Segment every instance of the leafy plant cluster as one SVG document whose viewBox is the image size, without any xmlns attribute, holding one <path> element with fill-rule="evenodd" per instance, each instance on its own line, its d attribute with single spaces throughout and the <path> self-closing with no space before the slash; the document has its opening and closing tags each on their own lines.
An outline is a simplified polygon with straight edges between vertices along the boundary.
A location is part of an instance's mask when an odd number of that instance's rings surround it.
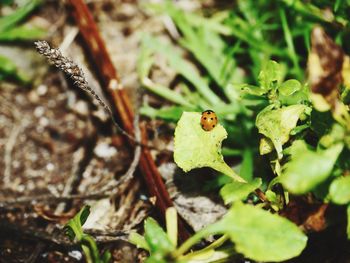
<svg viewBox="0 0 350 263">
<path fill-rule="evenodd" d="M 87 219 L 90 213 L 90 206 L 84 206 L 73 218 L 69 220 L 64 229 L 70 240 L 78 243 L 81 247 L 84 253 L 86 260 L 86 262 L 91 263 L 106 263 L 110 262 L 111 256 L 110 252 L 106 251 L 101 257 L 96 243 L 93 237 L 85 233 L 84 234 L 83 226 Z"/>
<path fill-rule="evenodd" d="M 230 180 L 217 180 L 216 186 L 221 187 L 220 194 L 226 204 L 231 206 L 228 213 L 219 221 L 202 229 L 178 247 L 169 233 L 164 232 L 154 220 L 148 219 L 145 223 L 145 236 L 131 236 L 131 241 L 150 252 L 147 262 L 213 262 L 217 260 L 227 260 L 241 254 L 248 258 L 259 261 L 283 261 L 299 255 L 306 248 L 307 236 L 294 223 L 279 215 L 295 195 L 309 194 L 315 201 L 347 207 L 348 220 L 347 235 L 350 240 L 350 178 L 349 174 L 350 124 L 347 95 L 349 91 L 347 55 L 341 73 L 344 82 L 334 87 L 340 95 L 336 107 L 321 108 L 305 79 L 306 62 L 311 50 L 310 33 L 316 23 L 321 23 L 334 37 L 336 42 L 347 52 L 349 48 L 344 40 L 347 34 L 349 2 L 337 1 L 331 4 L 327 1 L 304 2 L 300 1 L 238 1 L 235 10 L 214 12 L 207 17 L 182 11 L 170 2 L 149 7 L 154 11 L 171 16 L 181 34 L 176 42 L 191 54 L 200 67 L 198 68 L 184 58 L 183 54 L 171 44 L 148 35 L 144 36 L 139 63 L 139 74 L 143 86 L 155 94 L 172 102 L 173 106 L 154 108 L 148 104 L 143 106 L 142 113 L 148 116 L 176 122 L 174 160 L 186 172 L 195 168 L 210 167 L 231 178 Z M 180 77 L 180 83 L 175 90 L 152 81 L 152 67 L 155 62 L 155 54 L 161 54 Z M 211 108 L 218 114 L 221 123 L 210 132 L 203 131 L 200 126 L 200 111 Z M 214 243 L 198 251 L 189 251 L 197 242 L 213 235 L 219 237 Z M 240 156 L 242 161 L 237 172 L 225 163 L 223 156 Z M 324 16 L 327 10 L 333 16 Z M 270 58 L 284 62 L 279 64 Z M 308 67 L 320 67 L 311 63 Z"/>
<path fill-rule="evenodd" d="M 15 41 L 20 41 L 20 42 L 39 39 L 45 35 L 45 31 L 37 27 L 35 27 L 23 22 L 42 2 L 41 0 L 27 0 L 18 8 L 15 11 L 8 15 L 0 17 L 0 44 L 7 44 L 11 43 Z M 13 79 L 20 82 L 25 84 L 30 82 L 30 80 L 26 74 L 17 68 L 16 64 L 8 57 L 0 54 L 0 80 L 7 79 Z M 3 1 L 3 4 L 11 5 L 13 1 Z M 1 3 L 0 6 L 1 9 Z"/>
</svg>

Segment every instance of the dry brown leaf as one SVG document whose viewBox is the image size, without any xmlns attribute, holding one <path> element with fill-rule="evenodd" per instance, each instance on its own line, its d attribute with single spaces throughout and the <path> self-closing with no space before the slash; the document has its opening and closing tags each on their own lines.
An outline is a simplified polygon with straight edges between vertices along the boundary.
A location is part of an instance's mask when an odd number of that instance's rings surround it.
<svg viewBox="0 0 350 263">
<path fill-rule="evenodd" d="M 312 30 L 311 37 L 311 51 L 308 60 L 308 76 L 311 90 L 314 95 L 314 102 L 317 101 L 315 107 L 320 108 L 324 110 L 328 110 L 324 103 L 321 102 L 322 98 L 328 104 L 330 108 L 335 109 L 339 96 L 339 85 L 343 82 L 342 70 L 344 59 L 344 53 L 341 47 L 338 46 L 325 32 L 321 27 L 317 26 Z"/>
</svg>

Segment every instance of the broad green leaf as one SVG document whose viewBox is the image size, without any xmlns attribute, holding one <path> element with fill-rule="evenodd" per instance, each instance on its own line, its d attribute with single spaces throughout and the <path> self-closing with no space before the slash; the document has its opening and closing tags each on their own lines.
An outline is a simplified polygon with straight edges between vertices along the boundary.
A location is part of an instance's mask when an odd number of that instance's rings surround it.
<svg viewBox="0 0 350 263">
<path fill-rule="evenodd" d="M 224 200 L 225 204 L 233 203 L 233 202 L 245 199 L 248 195 L 260 186 L 262 182 L 261 178 L 255 178 L 252 182 L 248 183 L 245 183 L 234 181 L 230 183 L 225 185 L 220 191 L 220 194 Z"/>
<path fill-rule="evenodd" d="M 167 234 L 165 232 L 158 224 L 153 218 L 150 217 L 145 220 L 144 226 L 145 230 L 145 239 L 147 243 L 149 246 L 151 254 L 154 253 L 164 255 L 170 252 L 175 249 L 174 245 L 172 243 L 169 239 Z"/>
<path fill-rule="evenodd" d="M 309 93 L 309 88 L 306 86 L 304 86 L 299 90 L 290 95 L 284 95 L 280 93 L 279 94 L 278 98 L 282 105 L 289 105 L 302 104 L 310 102 Z"/>
<path fill-rule="evenodd" d="M 277 152 L 279 158 L 282 158 L 282 145 L 288 141 L 291 130 L 296 127 L 297 121 L 299 120 L 299 116 L 303 113 L 306 108 L 306 105 L 292 105 L 290 106 L 273 110 L 264 110 L 258 114 L 256 121 L 256 125 L 260 133 L 264 135 L 271 140 Z"/>
<path fill-rule="evenodd" d="M 329 192 L 332 202 L 336 203 L 337 204 L 342 205 L 350 203 L 350 176 L 345 176 L 347 177 L 340 177 L 334 180 L 330 186 Z"/>
<path fill-rule="evenodd" d="M 326 150 L 313 151 L 307 148 L 305 142 L 301 141 L 297 141 L 292 144 L 291 160 L 284 165 L 282 175 L 279 181 L 291 192 L 297 194 L 307 193 L 315 187 L 327 179 L 330 174 L 339 155 L 343 148 L 343 144 L 337 144 Z"/>
<path fill-rule="evenodd" d="M 298 81 L 294 79 L 291 79 L 286 81 L 281 84 L 278 90 L 281 94 L 285 96 L 289 96 L 296 92 L 297 91 L 301 89 L 301 83 Z"/>
<path fill-rule="evenodd" d="M 195 168 L 210 167 L 216 170 L 232 177 L 237 180 L 242 181 L 242 178 L 236 175 L 233 171 L 224 161 L 221 152 L 221 145 L 223 140 L 227 137 L 227 133 L 223 126 L 219 124 L 210 131 L 205 131 L 202 129 L 200 124 L 201 114 L 196 112 L 184 112 L 179 121 L 175 130 L 174 147 L 174 159 L 178 166 L 186 172 L 187 172 Z"/>
<path fill-rule="evenodd" d="M 258 78 L 261 86 L 265 91 L 269 91 L 273 86 L 275 84 L 277 84 L 281 82 L 283 78 L 283 71 L 280 65 L 275 61 L 270 60 L 267 64 L 266 64 L 264 68 L 260 73 Z"/>
<path fill-rule="evenodd" d="M 258 261 L 283 261 L 297 256 L 302 252 L 306 245 L 307 241 L 307 236 L 294 224 L 285 218 L 279 216 L 253 206 L 236 202 L 222 220 L 210 226 L 206 229 L 207 233 L 221 233 L 228 234 L 235 245 L 235 249 L 249 258 Z"/>
</svg>

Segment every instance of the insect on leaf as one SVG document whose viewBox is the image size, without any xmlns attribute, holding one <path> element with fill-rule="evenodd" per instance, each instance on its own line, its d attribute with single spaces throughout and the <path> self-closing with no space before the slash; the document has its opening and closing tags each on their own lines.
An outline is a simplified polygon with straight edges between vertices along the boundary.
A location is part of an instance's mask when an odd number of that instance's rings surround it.
<svg viewBox="0 0 350 263">
<path fill-rule="evenodd" d="M 230 176 L 239 181 L 243 181 L 243 179 L 236 175 L 230 167 L 225 162 L 221 153 L 221 145 L 223 140 L 227 137 L 227 133 L 223 126 L 219 124 L 210 131 L 204 131 L 200 124 L 201 114 L 196 112 L 184 112 L 179 121 L 175 130 L 174 148 L 174 159 L 178 166 L 186 172 L 187 172 L 195 168 L 210 167 L 218 171 Z"/>
</svg>

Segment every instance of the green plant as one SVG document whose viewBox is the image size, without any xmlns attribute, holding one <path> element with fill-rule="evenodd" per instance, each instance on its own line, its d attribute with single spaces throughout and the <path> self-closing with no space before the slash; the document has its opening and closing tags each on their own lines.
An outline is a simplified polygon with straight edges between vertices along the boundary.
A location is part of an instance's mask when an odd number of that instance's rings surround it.
<svg viewBox="0 0 350 263">
<path fill-rule="evenodd" d="M 111 256 L 110 252 L 106 251 L 101 257 L 96 243 L 92 236 L 88 235 L 89 234 L 84 233 L 82 226 L 86 221 L 90 213 L 90 206 L 84 206 L 65 226 L 64 230 L 71 240 L 76 242 L 81 245 L 83 251 L 85 255 L 86 261 L 89 263 L 106 263 L 110 262 Z"/>
<path fill-rule="evenodd" d="M 145 224 L 146 239 L 130 237 L 134 243 L 150 251 L 151 255 L 148 262 L 187 262 L 197 257 L 206 258 L 207 262 L 213 262 L 211 257 L 218 253 L 227 259 L 238 252 L 249 258 L 260 261 L 281 261 L 297 256 L 305 248 L 307 237 L 291 221 L 261 209 L 260 205 L 254 206 L 240 203 L 259 187 L 267 193 L 261 205 L 275 214 L 288 203 L 289 194 L 301 194 L 313 192 L 326 202 L 350 206 L 350 190 L 348 177 L 342 177 L 347 173 L 349 165 L 348 161 L 350 134 L 349 125 L 327 115 L 316 110 L 310 100 L 308 88 L 294 79 L 283 81 L 282 67 L 274 61 L 269 61 L 259 75 L 260 86 L 243 85 L 241 89 L 241 99 L 249 101 L 252 95 L 260 97 L 269 104 L 257 112 L 255 124 L 261 136 L 259 150 L 261 155 L 269 154 L 273 174 L 277 177 L 271 181 L 250 177 L 248 181 L 237 174 L 225 163 L 221 151 L 221 142 L 227 137 L 227 133 L 222 125 L 218 124 L 214 129 L 208 132 L 203 130 L 200 125 L 201 114 L 197 112 L 183 112 L 175 130 L 174 157 L 176 164 L 186 172 L 195 168 L 210 167 L 232 178 L 224 184 L 220 193 L 226 204 L 232 204 L 231 208 L 224 218 L 198 232 L 178 248 L 167 239 L 169 238 L 154 221 L 147 220 Z M 219 245 L 188 254 L 187 250 L 206 236 L 222 234 Z M 316 144 L 310 145 L 306 140 L 321 123 L 326 126 L 320 132 Z M 222 240 L 230 239 L 235 245 L 234 249 L 225 249 L 225 254 L 220 253 Z M 318 193 L 318 187 L 323 184 L 329 185 L 329 190 L 323 197 Z M 273 189 L 276 184 L 281 184 L 286 190 L 281 192 Z M 163 235 L 148 232 L 154 227 Z M 162 237 L 163 241 L 154 241 L 155 236 Z M 157 244 L 169 244 L 159 250 Z M 349 115 L 346 110 L 344 118 L 348 119 Z M 318 115 L 316 121 L 314 115 Z M 286 200 L 284 203 L 278 200 Z"/>
<path fill-rule="evenodd" d="M 11 14 L 4 16 L 0 18 L 0 43 L 6 43 L 16 41 L 25 41 L 39 39 L 43 37 L 46 32 L 42 29 L 41 29 L 21 22 L 41 4 L 41 0 L 27 0 L 24 4 Z M 18 81 L 22 83 L 27 83 L 31 81 L 26 74 L 17 68 L 17 67 L 10 58 L 6 56 L 0 55 L 0 81 L 4 79 L 13 79 Z"/>
<path fill-rule="evenodd" d="M 349 34 L 349 1 L 343 1 L 268 1 L 237 1 L 232 11 L 209 12 L 205 15 L 185 12 L 169 1 L 148 7 L 151 11 L 170 16 L 180 33 L 176 41 L 182 49 L 148 35 L 144 35 L 139 63 L 139 76 L 144 87 L 174 105 L 157 108 L 145 104 L 140 112 L 152 118 L 161 118 L 167 121 L 176 121 L 174 159 L 178 166 L 186 172 L 194 168 L 210 167 L 221 173 L 216 180 L 215 187 L 221 187 L 220 194 L 226 204 L 232 206 L 224 218 L 196 233 L 179 247 L 168 242 L 169 246 L 159 252 L 156 245 L 151 246 L 153 235 L 146 230 L 146 238 L 132 241 L 150 252 L 149 262 L 155 262 L 155 257 L 162 262 L 188 262 L 198 257 L 204 262 L 213 262 L 222 257 L 220 262 L 230 262 L 228 258 L 240 253 L 249 258 L 259 261 L 283 261 L 299 255 L 306 246 L 307 235 L 298 230 L 295 224 L 280 216 L 296 196 L 306 194 L 313 204 L 321 202 L 329 206 L 340 205 L 340 209 L 347 210 L 347 234 L 350 240 L 350 190 L 348 177 L 350 170 L 349 153 L 350 147 L 349 81 L 350 58 L 342 53 L 350 51 L 346 38 Z M 180 77 L 180 84 L 174 89 L 157 84 L 151 77 L 155 54 L 161 54 Z M 200 111 L 209 109 L 216 111 L 221 123 L 210 132 L 204 131 L 200 125 Z M 190 248 L 200 240 L 209 236 L 222 234 L 216 241 L 202 250 L 187 253 Z M 236 173 L 224 160 L 225 156 L 241 156 L 240 169 Z M 314 29 L 317 22 L 332 34 L 338 46 L 318 27 Z M 305 68 L 308 59 L 310 82 L 305 81 Z M 184 58 L 188 52 L 199 67 Z M 343 217 L 329 223 L 335 225 L 346 221 Z M 335 55 L 326 50 L 338 51 Z M 277 231 L 272 226 L 281 227 Z M 158 232 L 163 230 L 157 225 Z M 169 237 L 163 232 L 164 239 Z M 283 63 L 279 64 L 271 57 Z"/>
</svg>

